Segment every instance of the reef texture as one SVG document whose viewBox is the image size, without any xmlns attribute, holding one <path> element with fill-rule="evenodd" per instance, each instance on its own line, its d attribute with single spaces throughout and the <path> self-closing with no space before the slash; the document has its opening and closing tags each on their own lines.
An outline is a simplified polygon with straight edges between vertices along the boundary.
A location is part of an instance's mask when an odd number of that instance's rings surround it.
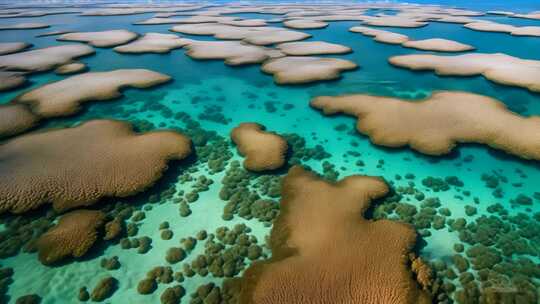
<svg viewBox="0 0 540 304">
<path fill-rule="evenodd" d="M 500 53 L 491 54 L 479 53 L 466 54 L 451 56 L 443 56 L 423 54 L 396 56 L 390 58 L 389 61 L 393 65 L 414 70 L 434 70 L 436 74 L 440 75 L 455 76 L 468 76 L 481 75 L 494 82 L 501 84 L 526 88 L 535 92 L 540 92 L 540 61 L 532 60 L 526 60 Z"/>
<path fill-rule="evenodd" d="M 178 133 L 170 131 L 157 131 L 139 135 L 133 132 L 130 125 L 124 122 L 108 120 L 93 120 L 75 127 L 30 134 L 17 137 L 0 146 L 0 190 L 0 212 L 24 213 L 47 203 L 52 203 L 55 210 L 60 211 L 93 204 L 104 197 L 125 197 L 142 191 L 159 179 L 166 168 L 168 160 L 180 160 L 191 154 L 191 143 L 190 139 Z"/>
<path fill-rule="evenodd" d="M 38 257 L 43 264 L 48 265 L 56 263 L 68 257 L 74 257 L 76 258 L 84 256 L 87 252 L 95 243 L 98 237 L 98 231 L 103 225 L 105 221 L 105 215 L 102 211 L 86 210 L 76 210 L 63 215 L 58 222 L 58 224 L 50 229 L 37 240 L 36 245 L 39 253 Z"/>
<path fill-rule="evenodd" d="M 371 141 L 376 144 L 389 147 L 397 147 L 408 146 L 417 151 L 431 155 L 441 155 L 449 153 L 459 143 L 473 143 L 486 144 L 493 148 L 528 159 L 540 160 L 540 117 L 522 117 L 508 110 L 504 104 L 494 99 L 485 96 L 463 92 L 440 91 L 425 100 L 410 102 L 395 98 L 365 95 L 354 95 L 335 97 L 317 97 L 311 101 L 311 106 L 321 110 L 327 115 L 344 113 L 358 118 L 357 127 L 359 132 L 370 137 Z"/>
<path fill-rule="evenodd" d="M 69 41 L 84 42 L 96 47 L 112 47 L 127 43 L 137 38 L 138 34 L 125 30 L 108 30 L 110 31 L 88 32 L 75 32 L 63 34 L 57 38 L 57 40 L 64 41 Z"/>
<path fill-rule="evenodd" d="M 31 128 L 37 124 L 40 119 L 30 111 L 25 105 L 15 104 L 6 104 L 4 105 L 0 105 L 0 138 L 9 136 L 17 134 Z"/>
<path fill-rule="evenodd" d="M 12 53 L 18 52 L 31 46 L 32 45 L 27 43 L 21 42 L 2 42 L 4 43 L 0 43 L 0 55 L 6 55 Z"/>
<path fill-rule="evenodd" d="M 17 96 L 14 100 L 15 102 L 22 103 L 29 105 L 34 113 L 43 117 L 54 117 L 70 115 L 79 111 L 82 103 L 89 101 L 97 101 L 113 99 L 121 96 L 120 89 L 126 87 L 146 88 L 160 84 L 169 81 L 170 77 L 166 75 L 145 69 L 121 69 L 107 72 L 91 72 L 73 76 L 59 81 L 44 85 L 21 95 Z"/>
<path fill-rule="evenodd" d="M 413 273 L 409 266 L 410 260 L 408 254 L 414 245 L 416 236 L 414 229 L 409 225 L 388 220 L 370 221 L 362 217 L 372 200 L 384 196 L 389 190 L 383 179 L 363 176 L 350 176 L 336 183 L 330 183 L 296 165 L 289 171 L 282 184 L 281 212 L 274 222 L 270 237 L 270 246 L 272 250 L 272 258 L 266 261 L 254 263 L 235 284 L 240 292 L 239 303 L 311 303 L 431 303 L 430 297 L 413 278 Z"/>
<path fill-rule="evenodd" d="M 339 44 L 330 43 L 321 41 L 310 41 L 306 42 L 295 42 L 283 43 L 276 46 L 282 52 L 287 55 L 296 56 L 314 55 L 333 54 L 343 54 L 352 52 L 352 49 L 346 46 Z"/>
<path fill-rule="evenodd" d="M 264 72 L 274 75 L 274 81 L 279 84 L 300 84 L 326 80 L 338 79 L 343 71 L 356 69 L 358 66 L 353 62 L 348 60 L 333 58 L 288 56 L 283 58 L 273 59 L 268 61 L 263 64 L 261 68 Z"/>
<path fill-rule="evenodd" d="M 285 56 L 281 52 L 265 47 L 252 45 L 238 41 L 193 41 L 186 46 L 185 45 L 186 54 L 192 58 L 201 60 L 216 59 L 220 59 L 225 60 L 225 63 L 229 65 L 239 65 L 256 63 L 260 63 L 268 59 Z"/>
<path fill-rule="evenodd" d="M 288 145 L 285 139 L 276 134 L 265 131 L 264 126 L 256 123 L 242 123 L 231 131 L 231 137 L 233 141 L 237 146 L 239 153 L 245 157 L 243 165 L 247 170 L 254 171 L 262 171 L 279 169 L 285 164 Z"/>
<path fill-rule="evenodd" d="M 114 48 L 115 51 L 121 53 L 167 53 L 174 49 L 180 48 L 184 46 L 191 41 L 188 39 L 181 38 L 176 35 L 172 34 L 152 33 L 148 33 L 136 40 L 126 45 L 118 46 Z"/>
</svg>

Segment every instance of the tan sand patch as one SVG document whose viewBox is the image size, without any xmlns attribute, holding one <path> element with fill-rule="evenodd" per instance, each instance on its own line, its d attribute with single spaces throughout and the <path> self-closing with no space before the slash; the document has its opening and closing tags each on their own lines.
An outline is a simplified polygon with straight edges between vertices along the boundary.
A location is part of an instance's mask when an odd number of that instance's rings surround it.
<svg viewBox="0 0 540 304">
<path fill-rule="evenodd" d="M 231 131 L 231 138 L 237 146 L 239 153 L 245 157 L 243 164 L 245 169 L 255 172 L 279 169 L 285 164 L 285 157 L 288 147 L 287 142 L 279 135 L 265 131 L 264 126 L 256 123 L 242 123 Z"/>
<path fill-rule="evenodd" d="M 74 63 L 70 63 L 62 65 L 55 69 L 55 73 L 62 75 L 68 74 L 72 74 L 82 72 L 86 70 L 87 68 L 86 64 L 78 62 L 72 62 Z"/>
<path fill-rule="evenodd" d="M 18 72 L 0 71 L 0 91 L 4 91 L 13 89 L 18 87 L 26 83 L 26 79 L 25 74 L 24 72 Z"/>
<path fill-rule="evenodd" d="M 410 48 L 413 48 L 421 50 L 431 51 L 452 52 L 460 52 L 473 50 L 476 49 L 472 46 L 455 41 L 446 39 L 436 38 L 420 40 L 414 40 L 408 41 L 403 43 L 402 46 Z"/>
<path fill-rule="evenodd" d="M 298 29 L 319 29 L 324 28 L 328 26 L 328 23 L 321 21 L 305 19 L 295 19 L 291 20 L 283 21 L 283 25 L 289 28 Z"/>
<path fill-rule="evenodd" d="M 540 37 L 540 26 L 524 26 L 522 27 L 509 25 L 507 24 L 503 24 L 492 22 L 477 22 L 473 23 L 468 23 L 463 26 L 472 30 L 490 32 L 495 32 L 508 33 L 515 36 L 533 36 Z"/>
<path fill-rule="evenodd" d="M 239 65 L 256 63 L 260 63 L 267 60 L 267 59 L 285 56 L 282 53 L 276 50 L 248 44 L 238 41 L 191 41 L 193 42 L 185 46 L 186 54 L 192 58 L 201 60 L 218 59 L 225 60 L 225 63 L 229 65 Z"/>
<path fill-rule="evenodd" d="M 288 56 L 283 58 L 273 59 L 268 61 L 262 65 L 261 70 L 267 73 L 273 74 L 275 82 L 279 84 L 300 84 L 326 80 L 338 79 L 343 71 L 356 69 L 358 66 L 353 62 L 348 60 L 333 58 Z"/>
<path fill-rule="evenodd" d="M 389 61 L 393 65 L 414 70 L 434 70 L 436 74 L 440 75 L 457 76 L 467 76 L 482 75 L 486 78 L 494 82 L 501 84 L 526 88 L 535 92 L 540 92 L 540 61 L 532 60 L 526 60 L 500 53 L 493 54 L 477 53 L 472 54 L 467 54 L 451 56 L 441 56 L 424 54 L 396 56 L 390 58 Z"/>
<path fill-rule="evenodd" d="M 148 25 L 171 24 L 193 24 L 206 23 L 229 22 L 233 21 L 239 18 L 234 17 L 222 16 L 212 16 L 199 15 L 195 16 L 191 16 L 183 18 L 164 18 L 156 17 L 152 18 L 139 22 L 133 24 L 140 25 Z"/>
<path fill-rule="evenodd" d="M 56 39 L 62 41 L 69 41 L 84 42 L 96 47 L 112 47 L 127 43 L 137 38 L 138 34 L 125 30 L 108 30 L 110 31 L 88 32 L 75 32 L 71 33 L 63 34 Z"/>
<path fill-rule="evenodd" d="M 313 55 L 332 54 L 344 54 L 352 52 L 352 49 L 346 46 L 339 44 L 330 43 L 321 41 L 309 41 L 305 42 L 291 42 L 279 44 L 275 47 L 282 52 L 287 55 L 296 56 Z"/>
<path fill-rule="evenodd" d="M 107 72 L 90 72 L 77 75 L 58 81 L 47 84 L 17 96 L 14 100 L 15 102 L 22 103 L 29 105 L 34 113 L 42 117 L 54 117 L 71 115 L 76 113 L 80 110 L 81 104 L 90 101 L 99 101 L 113 99 L 121 96 L 120 89 L 127 87 L 146 88 L 166 82 L 171 79 L 169 76 L 149 70 L 143 69 L 120 69 Z"/>
<path fill-rule="evenodd" d="M 8 24 L 0 25 L 0 30 L 18 30 L 35 29 L 39 29 L 46 28 L 50 27 L 50 25 L 42 23 L 19 23 L 17 24 Z"/>
<path fill-rule="evenodd" d="M 317 97 L 310 102 L 311 106 L 320 110 L 327 115 L 343 113 L 358 118 L 357 129 L 360 133 L 367 135 L 374 144 L 390 147 L 398 147 L 407 146 L 419 152 L 431 155 L 441 155 L 449 153 L 460 143 L 473 143 L 484 144 L 496 149 L 528 159 L 540 160 L 540 117 L 522 117 L 508 110 L 504 104 L 494 99 L 484 96 L 470 93 L 442 91 L 435 93 L 427 99 L 413 102 L 395 98 L 365 95 L 354 95 L 334 97 Z"/>
<path fill-rule="evenodd" d="M 205 23 L 207 24 L 188 25 L 190 24 L 174 26 L 171 31 L 185 34 L 198 35 L 211 35 L 218 39 L 233 40 L 243 40 L 251 44 L 260 45 L 266 45 L 301 40 L 311 37 L 311 35 L 296 31 L 288 30 L 278 27 L 242 27 L 219 24 Z"/>
<path fill-rule="evenodd" d="M 416 20 L 411 18 L 407 18 L 390 16 L 386 16 L 382 17 L 369 17 L 364 19 L 363 24 L 368 25 L 374 26 L 389 27 L 397 27 L 414 28 L 426 26 L 429 23 L 425 22 Z"/>
<path fill-rule="evenodd" d="M 188 44 L 191 40 L 178 37 L 179 36 L 172 34 L 152 33 L 148 33 L 134 41 L 124 45 L 115 47 L 114 50 L 120 53 L 167 53 L 174 49 L 180 48 Z"/>
<path fill-rule="evenodd" d="M 0 106 L 0 138 L 11 136 L 22 132 L 35 126 L 38 122 L 39 118 L 30 111 L 25 105 L 15 104 L 5 104 Z"/>
<path fill-rule="evenodd" d="M 352 32 L 360 33 L 367 36 L 374 37 L 374 40 L 379 42 L 391 44 L 401 44 L 409 40 L 408 36 L 400 34 L 382 30 L 369 28 L 369 27 L 360 26 L 356 26 L 349 29 Z"/>
<path fill-rule="evenodd" d="M 0 42 L 0 55 L 5 55 L 18 52 L 25 49 L 30 47 L 32 45 L 31 44 L 23 42 Z"/>
<path fill-rule="evenodd" d="M 76 58 L 92 54 L 94 53 L 94 49 L 90 46 L 79 44 L 68 44 L 32 50 L 3 56 L 0 57 L 0 69 L 5 70 L 35 72 L 47 71 L 69 62 Z"/>
</svg>

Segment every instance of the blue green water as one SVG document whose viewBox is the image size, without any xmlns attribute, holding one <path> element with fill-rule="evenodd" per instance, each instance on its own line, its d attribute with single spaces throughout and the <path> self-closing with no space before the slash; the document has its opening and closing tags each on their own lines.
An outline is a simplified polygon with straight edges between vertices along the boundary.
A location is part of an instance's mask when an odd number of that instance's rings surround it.
<svg viewBox="0 0 540 304">
<path fill-rule="evenodd" d="M 79 59 L 93 71 L 105 71 L 122 68 L 146 68 L 173 76 L 174 81 L 150 90 L 127 89 L 123 98 L 114 101 L 86 103 L 84 113 L 73 118 L 50 120 L 43 127 L 71 124 L 97 117 L 102 117 L 134 121 L 146 120 L 158 128 L 187 127 L 178 118 L 163 115 L 163 107 L 175 113 L 186 112 L 204 128 L 228 139 L 230 130 L 240 122 L 255 121 L 280 134 L 295 133 L 304 138 L 308 147 L 322 146 L 329 156 L 323 160 L 333 164 L 340 178 L 353 174 L 382 176 L 396 187 L 407 187 L 412 180 L 415 188 L 429 197 L 438 197 L 442 206 L 452 211 L 448 218 L 465 218 L 470 224 L 484 215 L 489 216 L 488 206 L 499 202 L 510 214 L 503 221 L 510 223 L 514 215 L 525 214 L 529 216 L 527 229 L 539 232 L 540 218 L 533 215 L 540 211 L 540 198 L 533 198 L 539 191 L 540 163 L 525 161 L 479 145 L 462 145 L 449 156 L 436 158 L 423 156 L 408 149 L 386 149 L 371 144 L 367 138 L 354 131 L 355 120 L 347 117 L 325 117 L 309 107 L 309 99 L 315 96 L 354 93 L 384 95 L 415 99 L 422 98 L 437 90 L 455 90 L 472 92 L 498 98 L 514 111 L 525 116 L 540 115 L 540 95 L 521 89 L 498 85 L 479 77 L 438 77 L 429 72 L 419 73 L 393 67 L 386 62 L 390 56 L 423 52 L 375 42 L 371 38 L 347 31 L 358 22 L 333 22 L 325 29 L 304 31 L 313 35 L 311 39 L 343 44 L 353 48 L 353 53 L 334 57 L 349 59 L 359 64 L 360 69 L 345 73 L 340 80 L 299 86 L 276 86 L 271 76 L 261 73 L 258 65 L 231 68 L 220 61 L 195 61 L 183 54 L 183 50 L 175 50 L 168 54 L 121 55 L 109 49 L 95 49 L 97 54 Z M 42 303 L 75 303 L 79 288 L 86 285 L 89 290 L 104 276 L 111 275 L 119 280 L 118 290 L 105 302 L 116 303 L 158 303 L 161 292 L 173 284 L 160 284 L 152 295 L 138 295 L 137 284 L 152 267 L 168 265 L 164 259 L 168 247 L 178 246 L 180 238 L 194 235 L 202 229 L 212 232 L 221 226 L 231 227 L 241 222 L 249 226 L 261 245 L 271 228 L 256 219 L 246 220 L 236 214 L 230 222 L 221 218 L 225 202 L 218 197 L 224 172 L 211 175 L 207 173 L 207 163 L 197 163 L 191 168 L 193 177 L 204 174 L 215 182 L 190 206 L 192 213 L 189 217 L 179 217 L 177 204 L 170 198 L 161 199 L 158 204 L 149 204 L 145 195 L 129 201 L 139 208 L 152 205 L 152 209 L 145 212 L 146 218 L 138 223 L 138 236 L 152 237 L 152 249 L 143 255 L 124 249 L 118 244 L 108 244 L 93 256 L 57 267 L 42 266 L 34 253 L 21 253 L 1 260 L 0 265 L 14 269 L 13 282 L 6 293 L 11 304 L 21 295 L 36 293 L 43 298 Z M 154 14 L 102 17 L 85 17 L 70 14 L 31 18 L 0 19 L 1 23 L 42 22 L 52 24 L 49 29 L 0 32 L 0 42 L 23 41 L 32 43 L 35 48 L 61 44 L 54 36 L 35 38 L 37 34 L 54 30 L 91 31 L 125 29 L 142 34 L 149 32 L 167 32 L 171 25 L 137 26 L 131 23 L 149 18 Z M 416 39 L 437 37 L 451 39 L 476 46 L 478 52 L 492 53 L 499 52 L 522 58 L 540 60 L 540 38 L 511 36 L 506 34 L 479 32 L 465 29 L 461 25 L 431 22 L 428 26 L 414 29 L 388 28 Z M 430 261 L 444 261 L 451 268 L 455 244 L 460 242 L 459 233 L 446 228 L 418 228 L 424 234 L 418 254 Z M 527 240 L 533 252 L 515 254 L 503 257 L 512 267 L 521 258 L 530 259 L 534 268 L 526 278 L 538 290 L 540 275 L 539 265 L 540 241 L 536 235 Z M 0 102 L 4 103 L 22 92 L 65 77 L 49 72 L 31 76 L 29 85 L 21 89 L 0 94 Z M 440 178 L 456 176 L 464 183 L 462 187 L 451 186 L 447 191 L 434 193 L 420 181 L 430 176 Z M 213 282 L 219 285 L 223 279 L 210 276 L 195 275 L 181 283 L 188 293 L 181 303 L 189 303 L 189 295 L 202 283 Z M 516 25 L 540 25 L 540 21 L 488 16 L 478 18 Z M 482 179 L 483 174 L 504 177 L 497 187 L 505 194 L 498 198 Z M 101 258 L 118 256 L 122 266 L 117 270 L 107 270 L 99 266 Z M 210 106 L 222 107 L 218 112 L 228 120 L 224 123 L 203 119 Z M 173 240 L 161 240 L 158 225 L 167 220 L 174 234 Z M 420 210 L 422 201 L 404 193 L 400 202 L 414 205 Z M 512 204 L 511 200 L 522 194 L 534 199 L 531 205 Z M 194 182 L 180 182 L 173 176 L 173 187 L 188 192 Z M 323 172 L 322 160 L 312 159 L 304 163 L 319 172 Z M 275 15 L 234 14 L 242 18 L 275 18 Z M 204 248 L 200 243 L 184 262 L 191 262 Z M 463 287 L 457 278 L 444 277 L 445 282 L 452 282 L 459 289 Z M 477 207 L 477 214 L 466 215 L 465 205 Z M 512 10 L 538 6 L 533 2 L 527 2 L 527 6 L 505 8 Z M 242 159 L 231 145 L 233 157 L 229 162 Z M 409 173 L 414 174 L 414 180 L 402 178 Z M 469 272 L 478 278 L 480 274 L 471 268 Z M 456 293 L 449 292 L 450 298 L 457 300 Z M 513 273 L 517 277 L 519 271 L 509 266 Z M 194 35 L 193 39 L 213 39 Z M 152 190 L 158 194 L 162 189 L 158 187 Z M 181 269 L 180 264 L 172 266 L 176 270 Z M 388 217 L 398 219 L 394 213 Z M 362 159 L 363 166 L 356 165 Z M 526 229 L 520 226 L 515 231 Z"/>
</svg>

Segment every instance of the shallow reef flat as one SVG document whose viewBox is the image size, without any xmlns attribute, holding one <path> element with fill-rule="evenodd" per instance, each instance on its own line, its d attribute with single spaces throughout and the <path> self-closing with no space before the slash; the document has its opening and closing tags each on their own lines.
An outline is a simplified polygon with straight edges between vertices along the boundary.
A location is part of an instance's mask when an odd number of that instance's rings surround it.
<svg viewBox="0 0 540 304">
<path fill-rule="evenodd" d="M 0 303 L 160 303 L 164 304 L 259 303 L 505 303 L 538 304 L 540 297 L 540 167 L 539 38 L 533 34 L 538 25 L 538 3 L 526 0 L 519 4 L 437 2 L 420 4 L 392 2 L 308 3 L 255 2 L 229 3 L 75 3 L 0 4 L 0 173 Z"/>
</svg>

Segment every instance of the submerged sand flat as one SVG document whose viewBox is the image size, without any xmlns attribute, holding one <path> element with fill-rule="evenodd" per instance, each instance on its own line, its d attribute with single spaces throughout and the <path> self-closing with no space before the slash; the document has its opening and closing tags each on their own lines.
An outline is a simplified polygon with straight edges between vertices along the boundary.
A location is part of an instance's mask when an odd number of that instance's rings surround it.
<svg viewBox="0 0 540 304">
<path fill-rule="evenodd" d="M 405 35 L 382 30 L 374 29 L 368 27 L 356 26 L 349 29 L 349 31 L 363 34 L 367 36 L 374 37 L 374 40 L 379 42 L 391 44 L 399 44 L 405 47 L 428 51 L 451 52 L 462 52 L 476 49 L 472 46 L 451 40 L 439 38 L 435 38 L 420 40 L 412 40 L 407 36 Z"/>
<path fill-rule="evenodd" d="M 383 30 L 375 29 L 367 27 L 361 26 L 356 26 L 349 29 L 352 32 L 360 33 L 367 36 L 374 37 L 374 40 L 379 42 L 391 44 L 401 44 L 409 40 L 409 37 L 405 35 Z"/>
<path fill-rule="evenodd" d="M 484 21 L 480 22 L 468 23 L 463 26 L 472 30 L 488 32 L 497 32 L 508 33 L 515 36 L 531 36 L 540 37 L 540 26 L 522 26 L 522 27 L 492 22 L 486 22 Z"/>
<path fill-rule="evenodd" d="M 71 115 L 79 111 L 82 103 L 90 101 L 97 101 L 113 99 L 121 96 L 120 89 L 127 87 L 146 88 L 160 84 L 168 81 L 172 78 L 166 75 L 145 69 L 120 69 L 107 72 L 91 72 L 69 77 L 65 79 L 42 86 L 16 97 L 14 101 L 20 103 L 29 105 L 34 113 L 42 117 L 53 117 Z"/>
<path fill-rule="evenodd" d="M 145 35 L 130 43 L 124 45 L 118 46 L 114 48 L 115 51 L 121 53 L 167 53 L 174 49 L 180 48 L 188 44 L 191 40 L 179 37 L 173 34 L 151 33 L 146 33 Z"/>
<path fill-rule="evenodd" d="M 32 9 L 28 10 L 22 11 L 15 13 L 9 13 L 5 14 L 0 11 L 0 18 L 20 18 L 39 17 L 52 15 L 67 14 L 80 13 L 81 11 L 82 10 L 68 9 L 59 9 L 39 10 L 35 10 Z"/>
<path fill-rule="evenodd" d="M 0 55 L 5 55 L 18 52 L 25 49 L 30 47 L 32 45 L 24 42 L 2 42 L 4 43 L 0 43 Z"/>
<path fill-rule="evenodd" d="M 81 14 L 83 16 L 114 16 L 129 15 L 149 13 L 172 12 L 188 11 L 200 9 L 204 7 L 203 5 L 177 5 L 179 6 L 163 7 L 156 6 L 152 7 L 115 7 L 95 9 L 86 11 Z"/>
<path fill-rule="evenodd" d="M 326 80 L 338 79 L 344 71 L 356 69 L 358 66 L 353 62 L 348 60 L 324 57 L 310 57 L 288 56 L 283 58 L 273 59 L 264 63 L 261 68 L 264 72 L 274 75 L 274 81 L 279 84 L 300 84 Z"/>
<path fill-rule="evenodd" d="M 296 56 L 311 55 L 334 54 L 344 54 L 352 52 L 352 49 L 346 46 L 338 44 L 331 43 L 320 41 L 308 41 L 304 42 L 293 42 L 278 44 L 276 47 L 282 52 L 287 55 Z"/>
<path fill-rule="evenodd" d="M 60 35 L 56 40 L 63 41 L 68 41 L 85 42 L 93 46 L 98 47 L 112 47 L 127 43 L 137 38 L 138 34 L 125 30 L 109 30 L 111 31 L 89 32 L 74 32 Z"/>
<path fill-rule="evenodd" d="M 328 26 L 328 23 L 322 21 L 303 19 L 296 19 L 292 20 L 288 20 L 283 22 L 283 25 L 290 28 L 297 29 L 319 29 L 324 28 Z"/>
<path fill-rule="evenodd" d="M 384 16 L 382 17 L 369 17 L 364 19 L 363 24 L 367 25 L 385 27 L 397 27 L 414 28 L 426 26 L 429 23 L 409 18 L 390 16 Z"/>
<path fill-rule="evenodd" d="M 84 63 L 76 62 L 72 62 L 74 63 L 69 63 L 62 65 L 55 69 L 55 73 L 62 75 L 68 74 L 72 74 L 81 72 L 86 71 L 87 67 Z"/>
<path fill-rule="evenodd" d="M 10 173 L 0 175 L 0 189 L 5 195 L 0 198 L 0 212 L 23 213 L 37 208 L 43 204 L 52 203 L 55 210 L 60 211 L 93 204 L 103 197 L 119 196 L 123 197 L 134 194 L 145 189 L 159 179 L 169 160 L 184 158 L 191 153 L 190 140 L 179 133 L 168 131 L 159 131 L 138 135 L 133 132 L 129 124 L 117 121 L 105 120 L 93 120 L 76 127 L 49 131 L 21 136 L 7 142 L 0 147 L 0 170 Z"/>
<path fill-rule="evenodd" d="M 149 25 L 170 24 L 188 24 L 211 23 L 226 22 L 230 22 L 239 19 L 235 17 L 221 16 L 206 16 L 203 15 L 199 16 L 191 16 L 183 18 L 156 17 L 134 23 L 137 25 Z"/>
<path fill-rule="evenodd" d="M 508 110 L 504 104 L 494 99 L 484 96 L 470 93 L 441 91 L 434 93 L 430 98 L 418 101 L 407 101 L 395 98 L 364 95 L 354 95 L 335 97 L 317 97 L 310 102 L 311 106 L 320 110 L 327 115 L 342 113 L 358 117 L 357 130 L 370 137 L 373 143 L 389 147 L 399 147 L 406 146 L 423 153 L 433 155 L 443 155 L 451 152 L 458 143 L 480 143 L 526 159 L 540 160 L 540 117 L 536 116 L 527 118 L 518 115 Z"/>
<path fill-rule="evenodd" d="M 526 88 L 535 92 L 540 92 L 540 61 L 532 60 L 526 60 L 500 53 L 492 54 L 475 53 L 473 54 L 467 54 L 451 56 L 423 55 L 407 55 L 390 57 L 389 62 L 393 65 L 414 70 L 434 70 L 436 74 L 440 75 L 455 76 L 468 76 L 481 75 L 494 82 L 501 84 Z"/>
<path fill-rule="evenodd" d="M 25 73 L 21 72 L 16 72 L 0 71 L 0 91 L 4 91 L 14 89 L 26 83 L 26 80 Z"/>
<path fill-rule="evenodd" d="M 3 24 L 5 25 L 0 24 L 0 30 L 18 30 L 37 29 L 47 28 L 51 26 L 50 25 L 42 23 L 20 23 L 16 24 Z"/>
<path fill-rule="evenodd" d="M 251 44 L 258 45 L 267 45 L 286 42 L 301 40 L 311 37 L 311 35 L 302 32 L 289 30 L 277 27 L 244 27 L 207 23 L 205 24 L 190 25 L 190 24 L 174 26 L 170 31 L 187 34 L 196 35 L 211 35 L 218 39 L 233 40 L 243 40 Z"/>
<path fill-rule="evenodd" d="M 402 46 L 409 48 L 413 48 L 421 50 L 431 51 L 452 52 L 462 52 L 476 49 L 473 46 L 455 41 L 446 39 L 436 38 L 431 39 L 419 40 L 410 40 L 403 43 Z"/>
<path fill-rule="evenodd" d="M 0 69 L 33 72 L 41 72 L 49 70 L 66 63 L 76 58 L 92 54 L 94 53 L 93 48 L 85 45 L 77 44 L 68 44 L 38 49 L 2 56 L 0 56 Z"/>
<path fill-rule="evenodd" d="M 275 58 L 285 56 L 277 50 L 259 46 L 252 45 L 238 41 L 193 41 L 185 46 L 186 54 L 192 58 L 203 60 L 224 60 L 227 65 L 242 65 L 247 64 L 260 63 L 272 58 Z"/>
<path fill-rule="evenodd" d="M 29 110 L 27 106 L 19 104 L 6 104 L 4 105 L 0 105 L 0 138 L 14 135 L 22 132 L 35 126 L 38 122 L 39 118 Z"/>
<path fill-rule="evenodd" d="M 326 181 L 299 166 L 294 166 L 284 178 L 282 186 L 281 211 L 273 226 L 269 241 L 273 255 L 269 260 L 252 265 L 232 286 L 239 290 L 238 303 L 348 303 L 431 303 L 430 297 L 413 278 L 407 255 L 415 243 L 416 233 L 409 225 L 386 220 L 374 221 L 365 220 L 362 216 L 373 200 L 384 196 L 388 191 L 388 187 L 382 179 L 364 176 L 349 176 L 336 183 Z M 344 289 L 344 282 L 349 282 Z"/>
</svg>

